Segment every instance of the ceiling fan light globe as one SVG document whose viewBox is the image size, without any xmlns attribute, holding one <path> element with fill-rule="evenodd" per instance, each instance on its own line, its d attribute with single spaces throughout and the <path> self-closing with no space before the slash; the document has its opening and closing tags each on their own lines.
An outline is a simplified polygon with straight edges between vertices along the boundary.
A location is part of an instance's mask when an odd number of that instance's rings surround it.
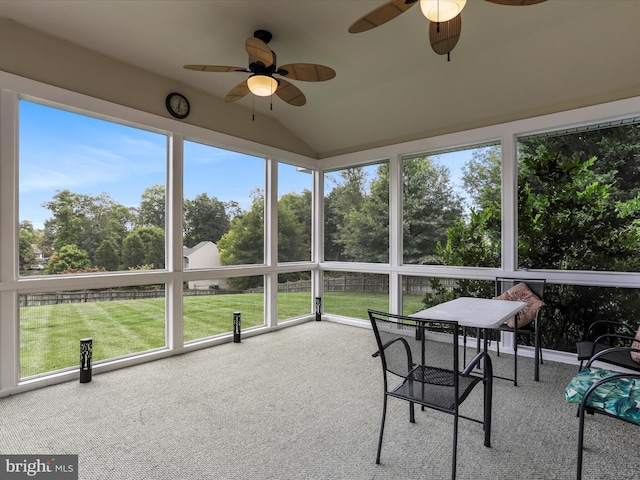
<svg viewBox="0 0 640 480">
<path fill-rule="evenodd" d="M 247 81 L 247 85 L 249 89 L 254 95 L 259 96 L 270 96 L 276 92 L 278 85 L 277 81 L 272 77 L 265 75 L 252 75 Z"/>
<path fill-rule="evenodd" d="M 424 16 L 430 21 L 439 23 L 448 21 L 460 14 L 466 3 L 466 0 L 420 0 L 420 7 Z"/>
</svg>

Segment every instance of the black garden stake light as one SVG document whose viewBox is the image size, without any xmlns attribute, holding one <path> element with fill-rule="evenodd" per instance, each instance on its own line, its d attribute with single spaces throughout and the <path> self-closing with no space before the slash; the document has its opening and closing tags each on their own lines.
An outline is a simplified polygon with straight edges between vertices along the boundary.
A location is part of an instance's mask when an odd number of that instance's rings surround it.
<svg viewBox="0 0 640 480">
<path fill-rule="evenodd" d="M 80 383 L 87 383 L 91 381 L 92 375 L 92 338 L 85 338 L 80 340 Z"/>
<path fill-rule="evenodd" d="M 315 300 L 315 320 L 317 321 L 321 321 L 322 301 L 321 297 L 316 297 Z"/>
<path fill-rule="evenodd" d="M 241 312 L 234 312 L 233 315 L 233 342 L 236 343 L 240 343 L 241 341 Z"/>
</svg>

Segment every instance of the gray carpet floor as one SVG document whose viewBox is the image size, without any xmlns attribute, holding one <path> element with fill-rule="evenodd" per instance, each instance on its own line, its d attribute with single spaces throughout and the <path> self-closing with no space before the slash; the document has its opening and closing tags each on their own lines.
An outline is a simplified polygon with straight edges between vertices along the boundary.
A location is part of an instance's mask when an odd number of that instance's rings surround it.
<svg viewBox="0 0 640 480">
<path fill-rule="evenodd" d="M 308 323 L 216 347 L 95 376 L 91 383 L 70 382 L 0 399 L 0 454 L 79 454 L 79 479 L 155 480 L 200 479 L 450 479 L 452 416 L 432 411 L 417 412 L 417 423 L 409 424 L 406 402 L 391 400 L 380 465 L 374 464 L 382 402 L 381 361 L 371 357 L 375 344 L 372 331 L 325 321 Z M 549 362 L 541 367 L 541 382 L 532 382 L 533 360 L 522 359 L 519 387 L 497 379 L 494 392 L 492 448 L 484 448 L 482 426 L 461 419 L 459 428 L 458 479 L 575 479 L 577 440 L 576 406 L 564 403 L 563 391 L 577 367 Z M 640 478 L 636 426 L 597 415 L 587 418 L 584 479 Z M 481 406 L 481 389 L 477 389 L 463 406 L 463 412 L 475 414 Z M 494 359 L 495 373 L 509 374 L 513 357 L 504 354 Z"/>
</svg>

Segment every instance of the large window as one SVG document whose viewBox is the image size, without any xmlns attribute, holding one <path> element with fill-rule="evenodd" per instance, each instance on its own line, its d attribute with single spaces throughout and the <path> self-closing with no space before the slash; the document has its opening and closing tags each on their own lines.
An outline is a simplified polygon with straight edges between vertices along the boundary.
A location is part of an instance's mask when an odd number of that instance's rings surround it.
<svg viewBox="0 0 640 480">
<path fill-rule="evenodd" d="M 19 262 L 22 275 L 74 273 L 144 269 L 163 269 L 165 265 L 165 218 L 166 136 L 148 131 L 69 112 L 23 100 L 20 104 L 19 183 Z"/>
<path fill-rule="evenodd" d="M 367 273 L 331 272 L 325 271 L 324 276 L 324 312 L 331 314 L 367 320 L 367 308 L 381 311 L 389 311 L 389 275 Z"/>
<path fill-rule="evenodd" d="M 378 263 L 388 263 L 389 256 L 389 164 L 385 163 L 363 167 L 357 167 L 325 173 L 324 212 L 324 260 Z"/>
<path fill-rule="evenodd" d="M 640 272 L 640 258 L 637 254 L 640 248 L 640 124 L 627 125 L 521 139 L 519 143 L 518 258 L 520 268 L 633 272 Z"/>
<path fill-rule="evenodd" d="M 310 171 L 282 163 L 278 163 L 278 262 L 311 261 L 312 192 L 312 176 Z"/>
<path fill-rule="evenodd" d="M 278 292 L 277 296 L 278 312 L 277 318 L 279 322 L 296 317 L 307 315 L 311 312 L 312 305 L 311 292 L 311 271 L 297 272 L 282 274 L 278 274 Z"/>
<path fill-rule="evenodd" d="M 190 141 L 184 141 L 184 202 L 185 210 L 184 225 L 185 269 L 209 268 L 222 265 L 264 264 L 264 217 L 265 163 L 264 159 L 238 153 Z M 200 252 L 203 248 L 212 254 Z"/>
<path fill-rule="evenodd" d="M 184 342 L 188 342 L 218 335 L 233 332 L 234 313 L 240 313 L 242 329 L 264 325 L 264 292 L 262 276 L 251 276 L 206 280 L 199 284 L 195 282 L 189 282 L 189 287 L 183 291 Z"/>
<path fill-rule="evenodd" d="M 475 266 L 488 267 L 500 265 L 500 193 L 501 165 L 500 150 L 499 146 L 488 146 L 432 155 L 405 157 L 402 164 L 403 188 L 403 263 L 408 264 L 441 264 L 453 266 Z"/>
<path fill-rule="evenodd" d="M 138 287 L 29 293 L 20 295 L 20 377 L 26 377 L 79 366 L 80 339 L 93 338 L 93 362 L 144 352 L 165 346 L 165 285 L 148 285 Z"/>
<path fill-rule="evenodd" d="M 640 124 L 599 126 L 571 132 L 561 132 L 520 139 L 518 146 L 518 268 L 565 271 L 620 272 L 640 272 L 640 196 Z M 617 319 L 637 324 L 637 312 L 640 307 L 640 298 L 636 289 L 592 286 L 550 285 L 545 293 L 543 346 L 551 349 L 574 351 L 576 341 L 582 337 L 587 326 L 597 319 Z"/>
</svg>

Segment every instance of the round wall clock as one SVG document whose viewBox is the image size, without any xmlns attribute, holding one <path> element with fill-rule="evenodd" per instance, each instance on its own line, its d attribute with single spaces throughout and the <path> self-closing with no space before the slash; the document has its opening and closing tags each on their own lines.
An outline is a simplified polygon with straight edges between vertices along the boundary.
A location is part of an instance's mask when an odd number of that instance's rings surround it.
<svg viewBox="0 0 640 480">
<path fill-rule="evenodd" d="M 180 93 L 172 92 L 166 98 L 166 107 L 170 114 L 174 117 L 178 119 L 182 119 L 186 118 L 189 114 L 190 110 L 190 106 L 188 101 L 186 97 Z"/>
</svg>

